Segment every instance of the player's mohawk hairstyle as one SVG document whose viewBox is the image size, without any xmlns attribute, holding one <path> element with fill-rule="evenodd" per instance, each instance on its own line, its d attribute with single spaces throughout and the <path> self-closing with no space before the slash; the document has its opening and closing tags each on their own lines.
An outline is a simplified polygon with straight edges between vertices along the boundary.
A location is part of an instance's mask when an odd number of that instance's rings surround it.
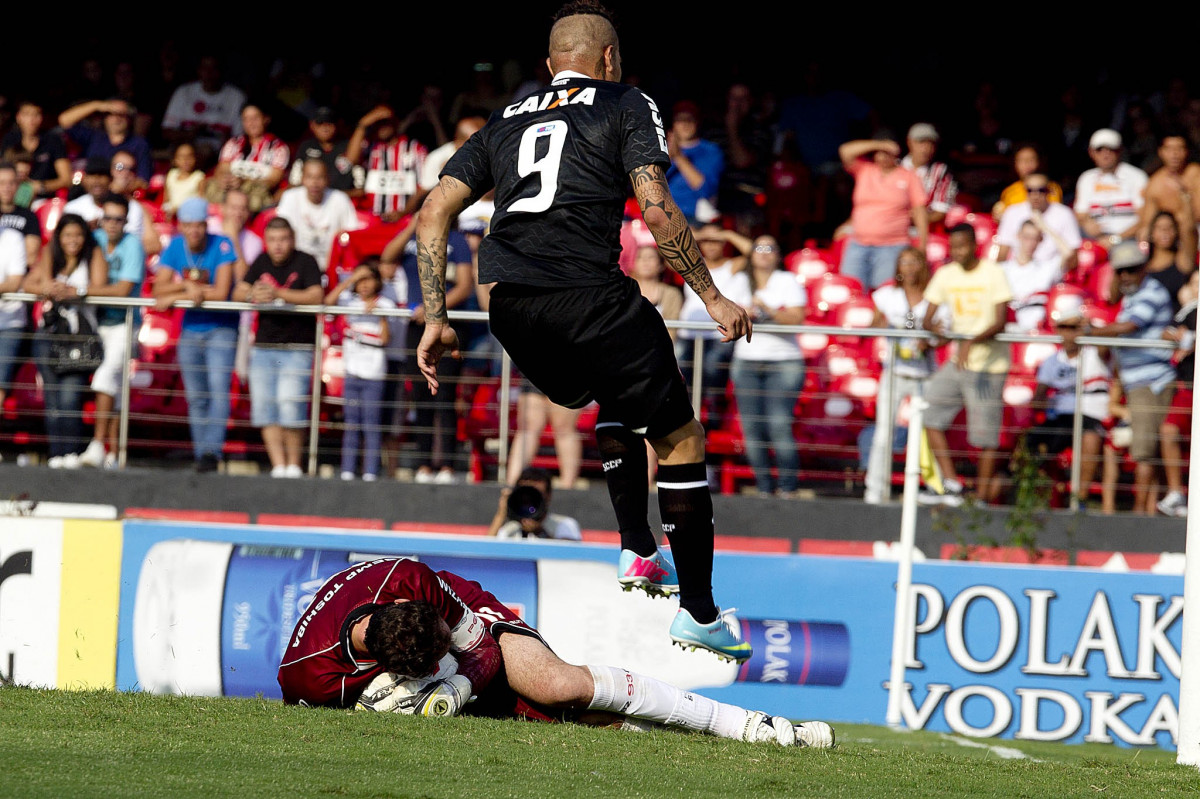
<svg viewBox="0 0 1200 799">
<path fill-rule="evenodd" d="M 449 651 L 450 639 L 448 628 L 440 622 L 442 617 L 428 601 L 417 601 L 384 605 L 371 613 L 364 639 L 367 650 L 387 671 L 413 678 L 428 676 L 440 659 Z"/>
<path fill-rule="evenodd" d="M 616 19 L 611 11 L 595 0 L 572 0 L 563 5 L 553 16 L 551 20 L 552 25 L 560 20 L 571 16 L 587 14 L 601 16 L 616 28 Z"/>
</svg>

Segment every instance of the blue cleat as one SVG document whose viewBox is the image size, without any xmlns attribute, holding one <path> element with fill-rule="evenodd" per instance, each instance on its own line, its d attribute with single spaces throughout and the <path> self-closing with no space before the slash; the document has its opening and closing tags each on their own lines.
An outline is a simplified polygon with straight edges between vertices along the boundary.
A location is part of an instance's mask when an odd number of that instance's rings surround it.
<svg viewBox="0 0 1200 799">
<path fill-rule="evenodd" d="M 624 591 L 628 592 L 636 588 L 643 590 L 652 597 L 668 597 L 679 592 L 678 580 L 674 565 L 660 552 L 656 551 L 654 555 L 648 558 L 639 556 L 631 550 L 623 549 L 620 554 L 618 566 L 618 581 Z"/>
<path fill-rule="evenodd" d="M 724 660 L 740 663 L 750 658 L 752 651 L 751 643 L 741 640 L 740 624 L 734 615 L 735 609 L 720 611 L 717 619 L 707 624 L 698 624 L 687 610 L 681 608 L 672 623 L 669 632 L 672 641 L 682 648 L 693 650 L 702 649 L 712 652 Z"/>
</svg>

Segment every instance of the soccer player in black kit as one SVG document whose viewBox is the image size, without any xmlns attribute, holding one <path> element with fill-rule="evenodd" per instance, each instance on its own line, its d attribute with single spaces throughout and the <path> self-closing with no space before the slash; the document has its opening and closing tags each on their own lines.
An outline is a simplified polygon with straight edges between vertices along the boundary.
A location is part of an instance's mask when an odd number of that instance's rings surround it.
<svg viewBox="0 0 1200 799">
<path fill-rule="evenodd" d="M 685 218 L 670 195 L 664 174 L 670 163 L 661 113 L 653 101 L 637 88 L 622 84 L 618 39 L 607 10 L 593 2 L 571 2 L 557 12 L 548 43 L 551 85 L 499 111 L 452 156 L 420 211 L 415 237 L 427 325 L 417 351 L 418 365 L 433 391 L 437 390 L 437 364 L 445 354 L 460 358 L 456 334 L 448 324 L 445 302 L 446 241 L 454 217 L 486 192 L 495 190 L 495 213 L 479 251 L 479 281 L 495 284 L 488 311 L 492 331 L 524 375 L 554 402 L 572 409 L 598 402 L 597 440 L 622 541 L 617 579 L 626 590 L 637 587 L 653 595 L 679 594 L 680 608 L 669 635 L 681 647 L 706 649 L 723 658 L 740 662 L 750 658 L 751 646 L 741 639 L 739 622 L 716 606 L 711 585 L 714 540 L 713 509 L 707 481 L 704 430 L 696 419 L 662 318 L 618 266 L 623 209 L 630 181 L 644 219 L 665 258 L 703 300 L 727 342 L 752 333 L 748 312 L 722 295 L 714 285 Z M 674 565 L 660 553 L 647 522 L 646 439 L 658 455 L 657 487 L 663 531 L 672 546 Z"/>
</svg>

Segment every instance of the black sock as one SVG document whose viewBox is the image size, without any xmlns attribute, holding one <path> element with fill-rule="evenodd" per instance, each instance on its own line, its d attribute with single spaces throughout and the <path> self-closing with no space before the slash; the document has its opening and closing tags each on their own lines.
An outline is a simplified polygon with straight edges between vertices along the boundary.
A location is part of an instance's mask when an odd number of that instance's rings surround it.
<svg viewBox="0 0 1200 799">
<path fill-rule="evenodd" d="M 717 618 L 717 609 L 713 598 L 711 582 L 713 563 L 714 537 L 713 506 L 704 462 L 673 465 L 660 465 L 657 472 L 658 498 L 664 533 L 671 543 L 671 552 L 679 578 L 681 607 L 687 610 L 698 623 L 709 623 Z"/>
<path fill-rule="evenodd" d="M 642 557 L 649 557 L 657 551 L 657 543 L 650 529 L 647 517 L 649 489 L 648 484 L 648 464 L 645 439 L 621 424 L 599 421 L 596 430 L 596 437 L 611 501 L 616 517 L 622 548 L 631 550 Z"/>
</svg>

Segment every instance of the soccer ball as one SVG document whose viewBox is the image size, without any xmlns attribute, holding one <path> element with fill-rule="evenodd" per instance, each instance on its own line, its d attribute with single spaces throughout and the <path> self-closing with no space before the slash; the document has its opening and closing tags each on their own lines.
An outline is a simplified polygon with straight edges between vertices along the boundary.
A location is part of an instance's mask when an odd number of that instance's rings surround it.
<svg viewBox="0 0 1200 799">
<path fill-rule="evenodd" d="M 438 694 L 439 682 L 457 673 L 457 659 L 448 652 L 440 661 L 437 672 L 426 678 L 413 678 L 389 672 L 382 673 L 369 683 L 356 704 L 356 710 L 426 715 L 448 715 L 449 708 L 443 708 L 437 703 L 446 703 L 445 697 Z"/>
</svg>

